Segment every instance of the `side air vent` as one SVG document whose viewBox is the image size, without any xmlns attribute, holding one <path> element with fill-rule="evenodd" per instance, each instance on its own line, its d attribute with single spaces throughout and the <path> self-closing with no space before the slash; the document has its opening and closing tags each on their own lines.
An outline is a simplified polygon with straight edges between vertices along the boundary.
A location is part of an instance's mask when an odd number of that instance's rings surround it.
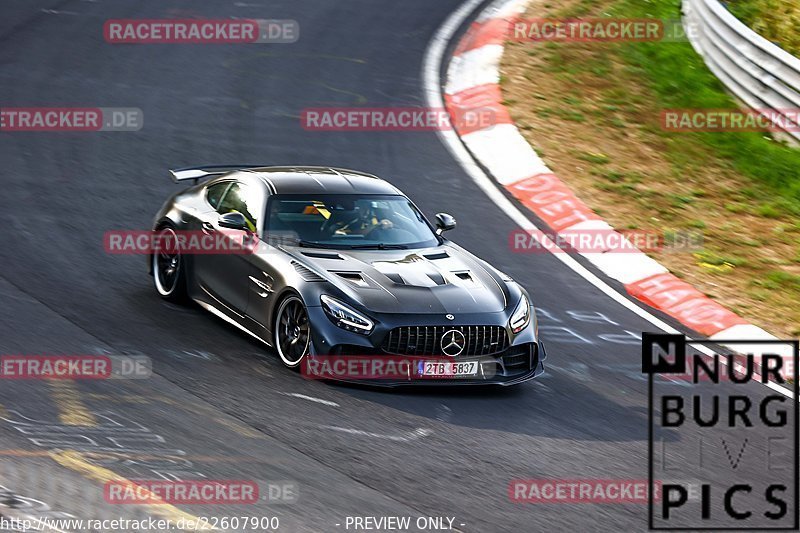
<svg viewBox="0 0 800 533">
<path fill-rule="evenodd" d="M 450 257 L 447 252 L 439 252 L 437 253 L 423 255 L 426 259 L 433 260 L 446 259 Z"/>
<path fill-rule="evenodd" d="M 360 287 L 367 287 L 369 286 L 361 274 L 357 272 L 336 272 L 334 273 L 343 279 L 352 283 Z"/>
<path fill-rule="evenodd" d="M 300 252 L 304 255 L 308 257 L 324 259 L 341 260 L 344 258 L 339 255 L 335 253 L 317 252 L 306 251 L 304 252 Z"/>
<path fill-rule="evenodd" d="M 296 261 L 292 261 L 291 263 L 303 280 L 310 282 L 318 282 L 325 281 L 323 277 L 320 276 L 311 270 L 300 263 Z"/>
</svg>

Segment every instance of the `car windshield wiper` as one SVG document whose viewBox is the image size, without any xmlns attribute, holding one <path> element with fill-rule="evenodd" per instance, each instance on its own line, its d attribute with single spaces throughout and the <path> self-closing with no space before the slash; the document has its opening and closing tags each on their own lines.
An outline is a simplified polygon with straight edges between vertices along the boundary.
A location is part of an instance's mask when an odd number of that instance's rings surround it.
<svg viewBox="0 0 800 533">
<path fill-rule="evenodd" d="M 337 249 L 340 249 L 340 246 L 337 245 L 320 243 L 315 241 L 299 240 L 293 241 L 297 246 L 311 248 Z"/>
<path fill-rule="evenodd" d="M 350 249 L 377 249 L 381 250 L 398 249 L 408 249 L 408 245 L 396 244 L 376 243 L 378 244 L 372 244 L 354 245 L 350 246 Z"/>
</svg>

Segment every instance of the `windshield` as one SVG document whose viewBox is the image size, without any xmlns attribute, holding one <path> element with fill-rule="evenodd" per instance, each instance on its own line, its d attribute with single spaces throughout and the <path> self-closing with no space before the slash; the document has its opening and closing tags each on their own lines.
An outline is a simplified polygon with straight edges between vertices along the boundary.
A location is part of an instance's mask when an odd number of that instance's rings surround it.
<svg viewBox="0 0 800 533">
<path fill-rule="evenodd" d="M 358 195 L 343 194 L 335 195 L 317 194 L 312 196 L 306 195 L 275 195 L 269 199 L 266 230 L 270 237 L 293 241 L 302 246 L 326 248 L 380 249 L 401 248 L 418 248 L 439 245 L 438 239 L 421 214 L 406 197 L 397 195 Z"/>
</svg>

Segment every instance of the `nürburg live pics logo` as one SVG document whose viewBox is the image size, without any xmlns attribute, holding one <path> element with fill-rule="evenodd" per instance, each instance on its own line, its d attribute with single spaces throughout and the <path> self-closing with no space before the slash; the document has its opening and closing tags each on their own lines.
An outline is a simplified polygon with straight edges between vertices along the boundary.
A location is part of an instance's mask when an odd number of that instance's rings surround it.
<svg viewBox="0 0 800 533">
<path fill-rule="evenodd" d="M 799 453 L 798 442 L 798 340 L 780 340 L 694 341 L 679 335 L 644 333 L 642 337 L 642 369 L 648 380 L 648 473 L 649 483 L 648 522 L 649 530 L 690 531 L 752 531 L 797 530 L 800 523 L 798 512 Z M 653 499 L 653 486 L 661 484 L 660 499 Z"/>
</svg>

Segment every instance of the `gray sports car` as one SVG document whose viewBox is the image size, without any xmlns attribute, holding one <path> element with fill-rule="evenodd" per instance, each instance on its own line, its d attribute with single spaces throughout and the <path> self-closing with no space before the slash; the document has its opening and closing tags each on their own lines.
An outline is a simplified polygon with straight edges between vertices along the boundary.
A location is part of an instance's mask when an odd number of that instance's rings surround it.
<svg viewBox="0 0 800 533">
<path fill-rule="evenodd" d="M 270 167 L 241 165 L 221 167 L 194 167 L 170 171 L 175 182 L 193 181 L 193 185 L 169 198 L 153 220 L 154 238 L 179 240 L 182 233 L 216 237 L 216 242 L 234 241 L 246 251 L 237 253 L 200 253 L 182 246 L 163 247 L 149 255 L 149 265 L 157 293 L 171 301 L 190 300 L 274 348 L 284 365 L 291 368 L 348 357 L 386 361 L 413 361 L 392 377 L 341 373 L 325 377 L 387 386 L 430 384 L 517 384 L 541 374 L 546 353 L 538 335 L 536 315 L 528 293 L 509 277 L 442 236 L 457 225 L 453 216 L 437 213 L 435 228 L 400 190 L 376 176 L 356 171 L 323 167 Z"/>
</svg>

